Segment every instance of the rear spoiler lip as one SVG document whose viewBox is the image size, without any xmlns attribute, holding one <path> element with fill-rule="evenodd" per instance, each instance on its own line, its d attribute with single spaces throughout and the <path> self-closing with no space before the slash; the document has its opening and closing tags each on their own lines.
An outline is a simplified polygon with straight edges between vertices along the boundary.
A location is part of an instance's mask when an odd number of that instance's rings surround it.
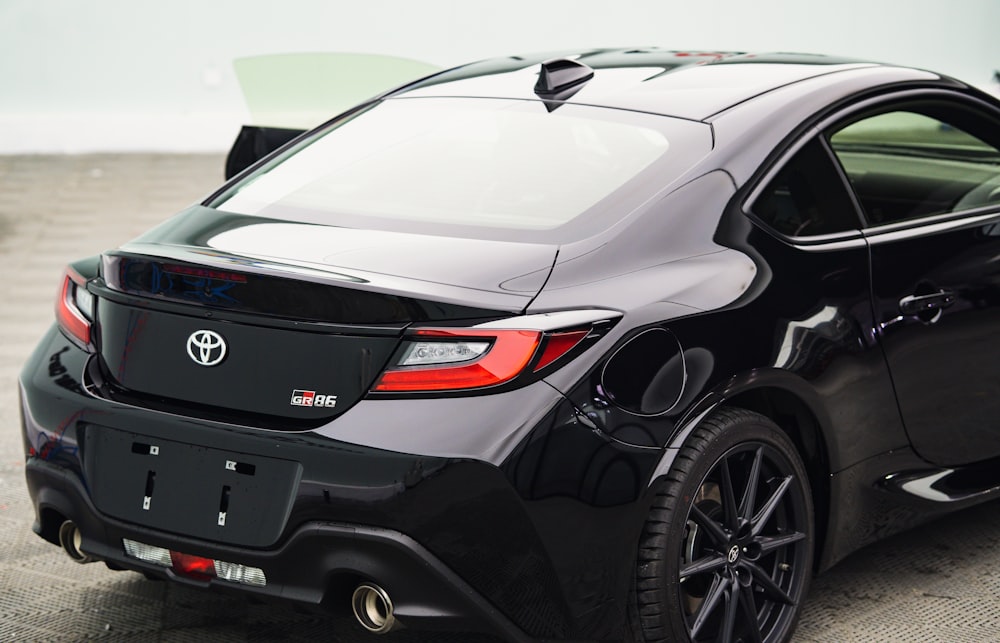
<svg viewBox="0 0 1000 643">
<path fill-rule="evenodd" d="M 209 248 L 181 245 L 138 242 L 129 242 L 118 248 L 120 252 L 202 265 L 223 269 L 295 279 L 404 297 L 423 299 L 453 305 L 494 310 L 502 314 L 521 314 L 537 293 L 497 292 L 427 281 L 406 277 L 361 271 L 347 271 L 340 267 L 251 253 L 232 254 Z"/>
</svg>

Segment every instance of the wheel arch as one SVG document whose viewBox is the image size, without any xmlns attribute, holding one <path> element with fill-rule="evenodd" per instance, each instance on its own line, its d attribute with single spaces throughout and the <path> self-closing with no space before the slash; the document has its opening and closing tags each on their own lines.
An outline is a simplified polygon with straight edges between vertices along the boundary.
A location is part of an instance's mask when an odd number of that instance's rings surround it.
<svg viewBox="0 0 1000 643">
<path fill-rule="evenodd" d="M 764 584 L 777 590 L 784 600 L 763 589 L 765 602 L 771 601 L 776 606 L 760 620 L 760 605 L 755 597 L 749 605 L 762 628 L 766 621 L 764 640 L 788 640 L 794 628 L 816 564 L 808 562 L 820 553 L 821 543 L 815 540 L 812 547 L 797 545 L 816 518 L 801 482 L 783 486 L 794 479 L 804 481 L 810 477 L 803 462 L 795 463 L 793 454 L 800 450 L 793 437 L 760 412 L 734 406 L 731 399 L 760 404 L 767 397 L 734 396 L 728 400 L 719 396 L 696 416 L 668 447 L 664 462 L 671 462 L 651 488 L 655 495 L 637 547 L 635 585 L 629 596 L 629 622 L 632 633 L 641 632 L 637 640 L 650 641 L 687 640 L 709 622 L 703 609 L 713 610 L 725 599 L 728 636 L 719 624 L 716 636 L 732 641 L 737 608 L 730 610 L 736 600 L 731 590 L 722 597 L 726 583 L 751 589 L 763 575 L 771 579 Z M 760 493 L 749 507 L 744 486 L 749 480 L 758 485 L 754 467 L 780 467 L 759 480 L 773 490 L 780 479 L 782 488 L 800 488 L 798 493 L 769 494 L 767 505 L 776 508 L 775 500 L 786 508 L 785 525 L 769 524 L 776 515 L 770 509 L 763 520 L 758 517 Z M 778 540 L 769 547 L 782 548 L 781 559 L 766 563 L 751 551 L 760 528 L 759 542 Z M 701 495 L 710 476 L 721 466 L 721 478 L 715 477 L 715 499 L 710 490 Z M 732 478 L 732 464 L 719 465 L 726 458 L 740 458 L 737 477 Z M 743 554 L 752 560 L 739 576 L 734 575 Z M 682 585 L 687 576 L 715 577 L 686 586 Z M 704 599 L 709 607 L 700 608 L 689 600 Z M 704 536 L 692 525 L 692 521 L 706 531 Z M 795 532 L 798 538 L 788 539 L 782 535 Z M 695 504 L 703 509 L 694 514 Z M 751 469 L 748 458 L 755 461 Z"/>
<path fill-rule="evenodd" d="M 823 428 L 817 414 L 803 398 L 786 389 L 775 386 L 762 386 L 745 390 L 725 399 L 724 404 L 756 412 L 769 418 L 786 433 L 795 445 L 808 472 L 814 510 L 816 554 L 814 558 L 814 566 L 820 561 L 826 544 L 826 534 L 829 525 L 831 496 L 830 483 L 830 454 Z"/>
<path fill-rule="evenodd" d="M 830 474 L 838 469 L 836 444 L 831 442 L 833 437 L 830 418 L 817 393 L 809 383 L 792 373 L 776 369 L 765 371 L 754 371 L 743 377 L 734 378 L 693 405 L 678 426 L 651 482 L 666 474 L 677 452 L 692 429 L 715 409 L 724 405 L 753 411 L 767 417 L 786 433 L 795 445 L 808 473 L 814 509 L 816 554 L 813 565 L 822 560 L 827 540 L 826 535 L 830 522 L 831 500 Z"/>
</svg>

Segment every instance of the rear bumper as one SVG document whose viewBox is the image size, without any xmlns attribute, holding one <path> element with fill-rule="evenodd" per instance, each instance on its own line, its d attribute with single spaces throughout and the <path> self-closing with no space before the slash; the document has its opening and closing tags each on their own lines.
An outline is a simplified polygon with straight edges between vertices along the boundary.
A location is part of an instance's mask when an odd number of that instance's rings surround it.
<svg viewBox="0 0 1000 643">
<path fill-rule="evenodd" d="M 81 550 L 116 567 L 158 574 L 189 585 L 258 594 L 341 610 L 349 607 L 350 594 L 359 582 L 374 581 L 390 593 L 400 623 L 414 629 L 482 630 L 513 640 L 564 638 L 572 631 L 565 601 L 550 558 L 527 513 L 524 503 L 498 466 L 472 459 L 413 455 L 342 442 L 310 431 L 294 433 L 256 430 L 125 405 L 89 394 L 83 375 L 90 357 L 52 329 L 26 364 L 20 378 L 21 415 L 28 487 L 36 512 L 36 532 L 56 544 L 59 525 L 68 518 L 78 524 L 82 537 Z M 132 453 L 118 451 L 110 461 L 102 438 L 111 433 L 130 434 L 147 444 L 182 444 L 209 455 L 245 454 L 240 460 L 293 463 L 295 472 L 288 493 L 251 495 L 234 486 L 234 499 L 251 501 L 245 509 L 264 515 L 270 505 L 278 506 L 278 522 L 258 531 L 234 529 L 213 535 L 191 529 L 194 517 L 183 510 L 202 493 L 218 497 L 202 460 L 170 463 L 171 471 L 158 470 L 153 511 L 139 511 L 146 470 L 134 479 L 115 478 L 124 470 L 136 469 Z M 196 581 L 126 555 L 122 538 L 183 553 L 263 569 L 268 581 L 263 588 L 220 580 Z M 172 485 L 165 472 L 192 478 L 196 487 Z M 158 504 L 172 505 L 173 519 L 154 518 Z"/>
<path fill-rule="evenodd" d="M 80 479 L 68 470 L 36 458 L 29 458 L 26 468 L 27 487 L 40 517 L 34 528 L 40 535 L 51 529 L 44 521 L 68 519 L 78 524 L 82 537 L 81 550 L 113 567 L 161 575 L 190 586 L 241 591 L 318 606 L 347 608 L 350 593 L 358 583 L 369 580 L 383 586 L 391 597 L 400 622 L 422 629 L 441 629 L 491 632 L 511 641 L 527 641 L 531 639 L 429 551 L 405 534 L 389 529 L 332 522 L 309 522 L 298 527 L 276 549 L 260 550 L 227 546 L 163 533 L 103 516 L 90 500 Z M 262 568 L 268 581 L 262 588 L 215 579 L 203 581 L 180 575 L 167 568 L 129 557 L 123 549 L 124 538 L 185 553 Z"/>
<path fill-rule="evenodd" d="M 493 397 L 360 403 L 326 430 L 295 432 L 265 431 L 123 404 L 91 394 L 83 377 L 89 357 L 52 329 L 26 364 L 20 379 L 23 429 L 28 481 L 42 537 L 56 543 L 59 524 L 67 517 L 77 523 L 83 536 L 82 550 L 115 566 L 164 575 L 187 584 L 262 594 L 323 606 L 346 606 L 356 582 L 371 580 L 389 590 L 402 624 L 415 628 L 484 630 L 512 639 L 621 641 L 625 599 L 638 531 L 649 504 L 646 482 L 660 456 L 658 451 L 623 446 L 578 421 L 574 407 L 544 382 Z M 126 556 L 122 538 L 197 556 L 260 568 L 268 579 L 264 588 L 218 581 L 198 582 Z M 232 503 L 224 531 L 204 527 L 201 496 L 211 497 L 219 512 L 220 484 L 233 484 Z M 240 463 L 256 463 L 259 485 L 222 482 L 212 472 L 233 454 Z M 156 469 L 156 489 L 150 512 L 141 510 L 148 469 Z M 147 468 L 130 446 L 159 445 L 163 450 Z M 173 461 L 167 451 L 172 445 L 199 452 L 189 460 Z M 336 434 L 353 426 L 382 448 Z M 422 438 L 443 455 L 419 455 L 409 448 Z M 475 442 L 488 454 L 509 453 L 503 460 L 470 456 Z M 269 478 L 275 463 L 293 463 L 292 474 Z M 385 448 L 389 435 L 400 437 L 392 449 Z M 294 480 L 284 488 L 267 481 Z M 112 435 L 126 438 L 115 450 Z M 251 516 L 239 529 L 237 519 Z"/>
</svg>

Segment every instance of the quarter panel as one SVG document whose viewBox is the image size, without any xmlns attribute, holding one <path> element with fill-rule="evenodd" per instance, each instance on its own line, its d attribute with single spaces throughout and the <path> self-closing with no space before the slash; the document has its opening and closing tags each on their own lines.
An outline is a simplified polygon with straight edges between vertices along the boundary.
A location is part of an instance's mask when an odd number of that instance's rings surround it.
<svg viewBox="0 0 1000 643">
<path fill-rule="evenodd" d="M 672 308 L 673 315 L 623 331 L 618 344 L 647 328 L 664 327 L 674 334 L 683 350 L 686 379 L 681 401 L 669 411 L 649 418 L 633 414 L 615 405 L 600 386 L 600 366 L 595 366 L 584 379 L 565 390 L 581 412 L 612 438 L 650 448 L 667 445 L 681 420 L 704 398 L 713 393 L 726 399 L 756 388 L 774 387 L 787 390 L 814 409 L 826 441 L 831 471 L 836 471 L 872 456 L 907 444 L 885 362 L 875 336 L 869 293 L 868 249 L 863 241 L 827 250 L 796 247 L 778 239 L 759 228 L 737 210 L 732 210 L 715 240 L 755 264 L 754 278 L 741 290 L 742 296 L 709 312 Z M 637 318 L 627 313 L 619 327 Z"/>
</svg>

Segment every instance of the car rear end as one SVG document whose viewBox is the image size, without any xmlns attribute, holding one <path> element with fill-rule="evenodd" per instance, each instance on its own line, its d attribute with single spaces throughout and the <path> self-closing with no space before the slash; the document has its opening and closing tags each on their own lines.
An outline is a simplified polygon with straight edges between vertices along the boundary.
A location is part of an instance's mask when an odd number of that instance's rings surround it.
<svg viewBox="0 0 1000 643">
<path fill-rule="evenodd" d="M 599 621 L 601 596 L 565 573 L 577 551 L 600 550 L 600 538 L 624 540 L 615 524 L 636 511 L 627 500 L 564 501 L 559 482 L 578 459 L 614 446 L 581 423 L 577 407 L 545 379 L 560 369 L 577 368 L 584 379 L 597 359 L 591 349 L 620 321 L 622 313 L 589 303 L 531 314 L 530 308 L 558 257 L 558 245 L 612 228 L 691 164 L 670 146 L 703 156 L 711 144 L 706 126 L 663 117 L 568 105 L 553 113 L 544 106 L 514 101 L 450 99 L 444 106 L 402 99 L 372 111 L 369 126 L 336 125 L 125 246 L 68 267 L 58 292 L 55 324 L 26 365 L 20 381 L 28 486 L 37 511 L 36 531 L 81 562 L 93 560 L 196 586 L 235 590 L 326 607 L 353 607 L 362 625 L 378 633 L 397 626 L 484 630 L 515 640 L 565 637 L 581 630 L 575 600 Z M 586 444 L 569 459 L 533 461 L 546 435 L 570 424 Z M 605 589 L 619 585 L 616 573 L 597 582 Z M 576 170 L 564 176 L 548 170 L 563 163 Z"/>
<path fill-rule="evenodd" d="M 372 606 L 416 627 L 444 626 L 520 634 L 509 618 L 453 571 L 455 558 L 488 551 L 506 566 L 521 560 L 525 568 L 501 590 L 515 597 L 514 586 L 547 587 L 552 593 L 530 612 L 557 598 L 556 584 L 517 495 L 495 464 L 459 456 L 449 436 L 477 418 L 451 416 L 486 389 L 494 407 L 515 406 L 501 419 L 524 429 L 563 400 L 540 379 L 597 340 L 617 315 L 603 311 L 509 325 L 510 312 L 447 305 L 243 271 L 114 252 L 67 270 L 57 307 L 58 329 L 50 330 L 21 376 L 28 486 L 38 512 L 37 531 L 81 562 L 92 560 L 202 586 L 216 586 L 344 609 L 362 584 Z M 331 439 L 322 433 L 347 413 L 356 425 L 422 434 L 423 449 L 411 454 Z M 378 404 L 405 402 L 415 396 L 426 402 L 385 425 Z M 479 527 L 471 552 L 460 547 L 468 538 L 468 520 Z M 487 455 L 493 446 L 481 439 L 478 448 Z M 489 558 L 475 561 L 486 573 Z M 386 626 L 373 616 L 373 631 Z"/>
</svg>

